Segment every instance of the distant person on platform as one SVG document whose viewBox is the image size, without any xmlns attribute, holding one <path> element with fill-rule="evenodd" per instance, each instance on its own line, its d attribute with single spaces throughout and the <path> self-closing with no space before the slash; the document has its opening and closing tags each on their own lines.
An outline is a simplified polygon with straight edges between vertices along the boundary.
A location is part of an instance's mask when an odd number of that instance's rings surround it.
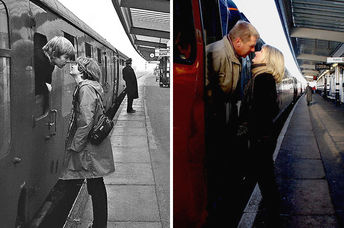
<svg viewBox="0 0 344 228">
<path fill-rule="evenodd" d="M 311 104 L 312 100 L 312 95 L 313 91 L 311 86 L 309 86 L 309 83 L 307 83 L 306 92 L 307 105 L 309 106 Z"/>
<path fill-rule="evenodd" d="M 132 60 L 131 58 L 130 58 L 126 60 L 126 67 L 124 68 L 122 72 L 123 74 L 123 79 L 124 79 L 126 83 L 127 99 L 127 113 L 135 113 L 136 111 L 132 108 L 133 100 L 138 98 L 138 92 L 137 79 L 134 71 L 132 67 L 131 68 Z"/>
</svg>

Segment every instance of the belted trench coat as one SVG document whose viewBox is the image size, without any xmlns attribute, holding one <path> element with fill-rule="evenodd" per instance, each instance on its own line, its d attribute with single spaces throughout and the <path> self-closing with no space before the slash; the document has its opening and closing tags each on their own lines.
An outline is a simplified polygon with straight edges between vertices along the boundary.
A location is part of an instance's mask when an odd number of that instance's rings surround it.
<svg viewBox="0 0 344 228">
<path fill-rule="evenodd" d="M 100 97 L 97 94 L 95 90 L 103 97 L 103 90 L 101 86 L 98 82 L 89 80 L 80 82 L 75 91 L 73 97 L 73 110 L 66 141 L 65 164 L 65 169 L 62 175 L 61 179 L 81 179 L 102 177 L 115 171 L 115 169 L 110 138 L 111 132 L 109 135 L 100 145 L 94 145 L 89 142 L 88 137 L 90 131 L 95 123 L 95 120 L 102 114 L 103 110 Z"/>
</svg>

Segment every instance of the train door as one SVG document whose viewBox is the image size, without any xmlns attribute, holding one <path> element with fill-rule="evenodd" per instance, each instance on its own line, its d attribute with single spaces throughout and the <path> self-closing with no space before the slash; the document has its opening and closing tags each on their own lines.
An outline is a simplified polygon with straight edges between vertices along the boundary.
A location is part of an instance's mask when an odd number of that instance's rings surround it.
<svg viewBox="0 0 344 228">
<path fill-rule="evenodd" d="M 204 121 L 204 57 L 205 48 L 203 40 L 200 6 L 198 0 L 175 0 L 174 3 L 174 38 L 173 91 L 174 96 L 173 103 L 173 138 L 174 136 L 173 144 L 174 148 L 173 155 L 173 183 L 174 187 L 173 192 L 174 202 L 173 206 L 174 222 L 174 227 L 199 227 L 204 223 L 206 216 L 206 191 L 204 171 L 205 142 Z"/>
<path fill-rule="evenodd" d="M 56 26 L 45 23 L 48 21 L 54 21 L 58 20 L 55 15 L 30 2 L 30 8 L 35 24 L 32 28 L 34 48 L 33 65 L 34 63 L 34 104 L 32 104 L 33 110 L 33 142 L 34 150 L 31 156 L 32 166 L 30 172 L 30 184 L 33 191 L 30 201 L 30 213 L 34 213 L 39 208 L 51 189 L 57 182 L 63 162 L 64 150 L 64 142 L 63 125 L 64 121 L 62 113 L 62 95 L 64 71 L 52 66 L 41 49 L 44 45 L 60 31 L 53 27 Z"/>
</svg>

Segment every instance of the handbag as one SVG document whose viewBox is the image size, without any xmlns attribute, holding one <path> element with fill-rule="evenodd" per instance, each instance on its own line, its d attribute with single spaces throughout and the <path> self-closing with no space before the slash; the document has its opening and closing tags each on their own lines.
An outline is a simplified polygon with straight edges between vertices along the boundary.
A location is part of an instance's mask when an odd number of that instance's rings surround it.
<svg viewBox="0 0 344 228">
<path fill-rule="evenodd" d="M 100 99 L 99 99 L 101 104 L 102 112 L 102 113 L 95 122 L 95 123 L 91 130 L 89 134 L 89 140 L 91 144 L 98 145 L 108 136 L 112 129 L 114 125 L 114 122 L 105 114 L 105 110 L 103 104 L 102 99 L 100 95 L 96 89 L 94 88 L 95 91 L 97 95 Z"/>
<path fill-rule="evenodd" d="M 88 137 L 91 144 L 95 145 L 99 145 L 109 134 L 114 126 L 114 122 L 105 114 L 105 110 L 104 108 L 102 99 L 99 93 L 95 88 L 91 86 L 94 90 L 99 98 L 102 110 L 102 114 L 96 119 L 95 118 L 94 124 L 92 128 L 89 133 Z"/>
</svg>

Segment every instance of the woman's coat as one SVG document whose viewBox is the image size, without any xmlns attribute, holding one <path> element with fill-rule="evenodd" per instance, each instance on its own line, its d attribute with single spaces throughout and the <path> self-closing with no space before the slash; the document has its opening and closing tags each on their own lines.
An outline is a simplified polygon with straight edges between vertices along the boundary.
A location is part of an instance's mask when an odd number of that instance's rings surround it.
<svg viewBox="0 0 344 228">
<path fill-rule="evenodd" d="M 114 172 L 115 168 L 114 164 L 113 155 L 110 139 L 111 132 L 109 135 L 100 145 L 93 145 L 89 142 L 88 137 L 90 131 L 95 123 L 95 120 L 102 114 L 103 110 L 100 98 L 96 91 L 103 97 L 103 90 L 99 82 L 88 80 L 80 82 L 73 96 L 73 107 L 72 118 L 69 127 L 66 143 L 65 166 L 66 168 L 62 175 L 61 179 L 78 179 L 102 177 L 110 173 Z"/>
</svg>

